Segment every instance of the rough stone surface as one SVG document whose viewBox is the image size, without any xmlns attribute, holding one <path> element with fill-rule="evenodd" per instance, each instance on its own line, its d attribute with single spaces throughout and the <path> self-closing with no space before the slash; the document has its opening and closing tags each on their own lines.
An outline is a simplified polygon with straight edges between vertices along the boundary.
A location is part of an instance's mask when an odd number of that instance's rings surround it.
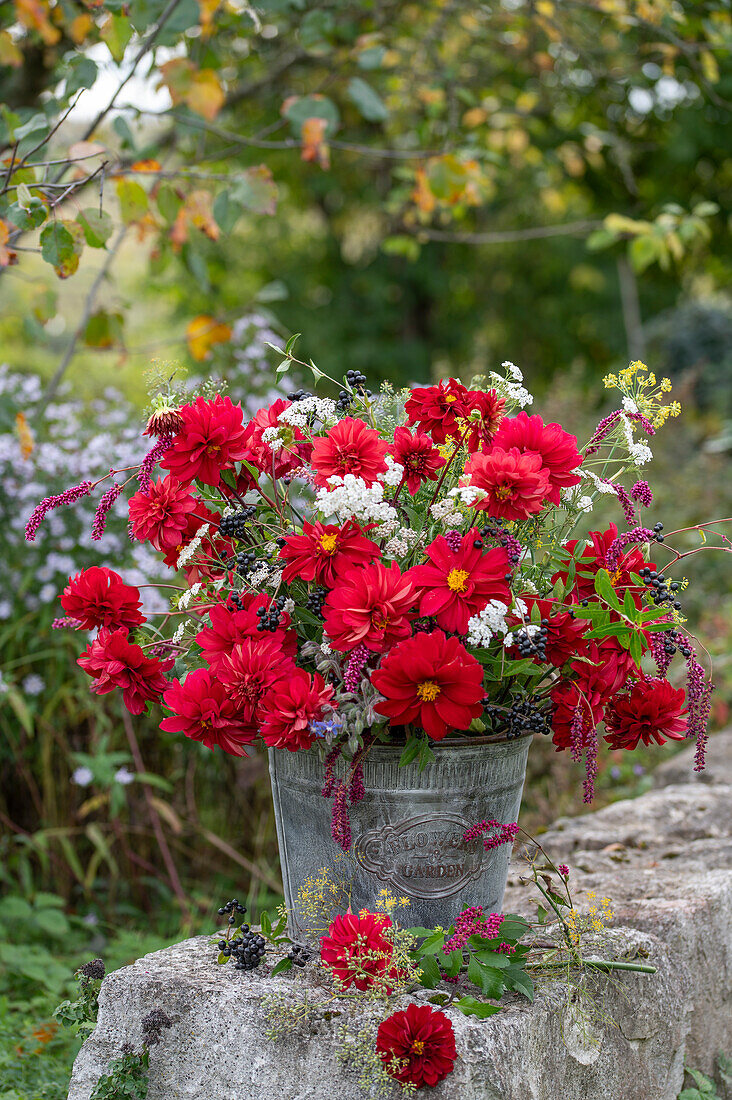
<svg viewBox="0 0 732 1100">
<path fill-rule="evenodd" d="M 655 787 L 663 787 L 671 785 L 685 785 L 693 782 L 708 785 L 729 784 L 732 780 L 732 727 L 711 736 L 709 745 L 706 765 L 703 771 L 693 772 L 695 745 L 689 745 L 654 770 L 652 778 Z"/>
<path fill-rule="evenodd" d="M 612 982 L 597 975 L 597 1002 L 614 1024 L 590 1029 L 596 1041 L 587 1041 L 578 1012 L 584 1001 L 569 1005 L 561 982 L 544 982 L 533 1005 L 518 996 L 507 998 L 504 1011 L 484 1022 L 451 1009 L 459 1057 L 453 1073 L 429 1093 L 434 1100 L 676 1100 L 682 1084 L 684 1062 L 709 1073 L 718 1052 L 732 1052 L 732 889 L 730 820 L 732 764 L 719 766 L 714 738 L 709 752 L 716 769 L 712 784 L 669 785 L 576 819 L 562 818 L 540 838 L 548 854 L 572 868 L 571 881 L 581 908 L 589 890 L 612 899 L 616 920 L 609 948 L 637 950 L 658 968 L 657 975 L 616 974 Z M 353 1021 L 351 1004 L 331 1001 L 312 970 L 267 978 L 263 970 L 248 974 L 217 966 L 208 937 L 199 937 L 145 957 L 107 977 L 102 985 L 98 1026 L 77 1057 L 68 1100 L 89 1100 L 93 1085 L 124 1042 L 140 1043 L 142 1017 L 153 1008 L 162 1008 L 174 1022 L 151 1053 L 149 1100 L 357 1100 L 362 1095 L 354 1069 L 337 1058 L 339 1026 Z M 266 1038 L 261 1000 L 279 991 L 292 998 L 306 992 L 317 1007 L 305 1029 L 272 1042 Z M 513 861 L 504 909 L 529 913 L 527 891 L 519 885 L 523 864 Z M 421 990 L 411 1000 L 432 995 Z"/>
</svg>

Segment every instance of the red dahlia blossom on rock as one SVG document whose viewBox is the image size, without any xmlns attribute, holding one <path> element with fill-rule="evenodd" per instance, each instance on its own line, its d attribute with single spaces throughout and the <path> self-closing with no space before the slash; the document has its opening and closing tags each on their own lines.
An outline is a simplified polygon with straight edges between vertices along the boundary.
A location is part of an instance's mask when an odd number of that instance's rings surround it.
<svg viewBox="0 0 732 1100">
<path fill-rule="evenodd" d="M 286 656 L 295 660 L 297 641 L 295 633 L 286 629 L 290 622 L 289 616 L 283 613 L 277 631 L 272 633 L 258 630 L 261 620 L 257 613 L 258 608 L 270 609 L 273 600 L 267 595 L 244 595 L 240 610 L 221 604 L 214 604 L 208 611 L 210 624 L 196 634 L 196 641 L 201 648 L 203 658 L 212 670 L 217 670 L 224 659 L 231 654 L 237 644 L 247 639 L 254 641 L 274 641 Z"/>
<path fill-rule="evenodd" d="M 420 590 L 419 611 L 420 616 L 434 616 L 439 626 L 446 631 L 463 634 L 467 632 L 469 619 L 482 610 L 490 599 L 497 599 L 507 604 L 511 601 L 505 576 L 511 571 L 508 555 L 504 548 L 495 548 L 484 552 L 482 539 L 477 529 L 473 528 L 463 537 L 458 550 L 452 550 L 444 536 L 439 536 L 427 546 L 425 552 L 431 563 L 412 568 L 407 575 Z"/>
<path fill-rule="evenodd" d="M 686 699 L 683 688 L 675 689 L 665 680 L 650 678 L 638 680 L 626 693 L 615 695 L 605 711 L 606 740 L 612 749 L 635 749 L 641 741 L 648 747 L 654 742 L 660 746 L 667 740 L 684 740 L 687 732 Z"/>
<path fill-rule="evenodd" d="M 572 472 L 582 463 L 582 456 L 578 450 L 576 437 L 568 433 L 556 423 L 544 424 L 542 417 L 538 415 L 531 416 L 522 411 L 516 417 L 504 419 L 493 441 L 494 446 L 507 450 L 516 447 L 520 452 L 537 454 L 541 457 L 542 465 L 549 477 L 549 490 L 545 496 L 556 505 L 560 505 L 560 489 L 576 485 L 581 482 L 581 477 Z"/>
<path fill-rule="evenodd" d="M 276 684 L 265 698 L 262 708 L 261 736 L 267 746 L 293 751 L 310 748 L 315 737 L 310 730 L 310 723 L 323 718 L 323 708 L 329 704 L 334 694 L 334 687 L 325 684 L 323 677 L 317 673 L 312 676 L 298 667 L 294 672 Z"/>
<path fill-rule="evenodd" d="M 69 579 L 69 583 L 59 598 L 68 617 L 76 621 L 80 628 L 88 630 L 100 627 L 131 629 L 146 621 L 140 610 L 139 589 L 125 583 L 119 574 L 105 567 L 92 566 Z"/>
<path fill-rule="evenodd" d="M 278 680 L 291 675 L 294 669 L 294 662 L 283 651 L 277 640 L 269 636 L 263 636 L 260 641 L 247 638 L 235 645 L 231 653 L 218 663 L 216 673 L 239 711 L 247 727 L 257 732 L 261 715 L 261 704 Z"/>
<path fill-rule="evenodd" d="M 150 542 L 158 551 L 168 551 L 180 543 L 188 522 L 188 515 L 196 510 L 197 502 L 191 494 L 188 485 L 169 475 L 151 483 L 147 491 L 139 491 L 132 496 L 129 502 L 129 515 L 132 532 L 138 540 Z"/>
<path fill-rule="evenodd" d="M 299 429 L 289 425 L 279 423 L 279 417 L 293 402 L 280 398 L 268 407 L 258 410 L 245 429 L 248 448 L 246 458 L 257 468 L 271 477 L 273 472 L 277 478 L 283 477 L 309 460 L 312 450 L 310 443 Z M 272 427 L 278 428 L 285 444 L 275 451 L 263 438 L 264 431 Z"/>
<path fill-rule="evenodd" d="M 380 556 L 380 550 L 376 543 L 366 537 L 362 528 L 354 520 L 349 520 L 343 525 L 303 522 L 303 535 L 286 536 L 278 557 L 288 563 L 283 571 L 283 579 L 287 584 L 298 578 L 305 581 L 314 581 L 329 588 L 333 587 L 337 577 L 353 566 L 364 565 Z"/>
<path fill-rule="evenodd" d="M 82 669 L 95 680 L 90 689 L 97 695 L 107 694 L 118 687 L 122 690 L 124 705 L 131 714 L 142 714 L 148 701 L 158 700 L 169 684 L 163 673 L 171 668 L 174 662 L 172 658 L 163 661 L 146 657 L 141 647 L 128 641 L 126 629 L 122 628 L 112 631 L 107 628 L 101 628 L 96 638 L 76 661 Z"/>
<path fill-rule="evenodd" d="M 408 575 L 403 575 L 395 561 L 388 569 L 378 561 L 370 565 L 348 570 L 328 596 L 323 606 L 324 630 L 333 648 L 346 653 L 361 644 L 372 651 L 383 652 L 411 633 L 410 612 L 416 599 L 416 589 Z"/>
<path fill-rule="evenodd" d="M 452 729 L 465 730 L 482 711 L 483 685 L 483 669 L 476 659 L 469 654 L 456 637 L 448 638 L 440 630 L 429 633 L 420 633 L 396 645 L 383 660 L 381 666 L 371 674 L 371 682 L 385 698 L 374 707 L 377 712 L 388 717 L 391 725 L 404 725 L 411 723 L 423 729 L 435 740 L 440 740 Z"/>
<path fill-rule="evenodd" d="M 419 429 L 413 435 L 406 427 L 396 427 L 394 431 L 394 444 L 389 447 L 389 452 L 397 462 L 404 467 L 403 479 L 411 495 L 415 495 L 422 484 L 427 480 L 436 481 L 438 476 L 437 471 L 446 464 L 446 459 L 441 456 L 431 437 Z"/>
<path fill-rule="evenodd" d="M 385 930 L 391 927 L 391 920 L 385 914 L 362 911 L 358 915 L 350 913 L 336 916 L 328 931 L 328 935 L 321 938 L 321 961 L 334 975 L 345 989 L 353 985 L 360 991 L 370 988 L 376 980 L 384 978 L 393 953 L 393 943 L 383 935 Z"/>
<path fill-rule="evenodd" d="M 444 1013 L 429 1006 L 410 1003 L 405 1011 L 397 1011 L 380 1024 L 377 1035 L 376 1048 L 391 1075 L 404 1084 L 411 1083 L 417 1087 L 434 1086 L 452 1072 L 457 1055 L 452 1022 Z"/>
<path fill-rule="evenodd" d="M 470 484 L 484 490 L 487 495 L 473 505 L 476 509 L 488 512 L 491 516 L 508 520 L 522 520 L 542 510 L 544 500 L 549 494 L 549 476 L 542 464 L 541 456 L 531 453 L 523 454 L 515 447 L 505 450 L 495 446 L 488 454 L 475 453 L 464 467 Z"/>
<path fill-rule="evenodd" d="M 388 444 L 381 439 L 377 431 L 369 427 L 361 420 L 348 417 L 337 422 L 324 437 L 314 439 L 311 463 L 316 473 L 315 484 L 319 487 L 327 486 L 329 478 L 335 475 L 343 476 L 349 473 L 364 480 L 367 485 L 372 485 L 387 468 L 385 457 L 388 451 Z"/>
<path fill-rule="evenodd" d="M 468 392 L 465 386 L 453 379 L 449 379 L 446 384 L 443 379 L 435 386 L 412 389 L 411 394 L 405 405 L 409 425 L 418 424 L 428 433 L 437 444 L 444 444 L 448 436 L 458 439 L 463 431 L 459 422 L 466 417 Z"/>
<path fill-rule="evenodd" d="M 468 391 L 466 398 L 467 411 L 471 427 L 466 443 L 468 450 L 474 452 L 480 449 L 487 452 L 490 448 L 496 433 L 504 419 L 505 399 L 498 396 L 497 392 L 493 389 L 486 391 Z M 480 414 L 478 419 L 474 418 L 476 412 Z"/>
<path fill-rule="evenodd" d="M 183 682 L 176 680 L 166 690 L 163 697 L 165 703 L 174 713 L 161 721 L 160 728 L 167 732 L 181 732 L 191 739 L 202 743 L 212 750 L 218 745 L 224 752 L 237 756 L 245 755 L 244 745 L 254 740 L 255 733 L 241 718 L 229 696 L 229 692 L 208 669 L 199 668 L 189 673 Z"/>
<path fill-rule="evenodd" d="M 216 486 L 220 484 L 222 471 L 232 468 L 235 462 L 247 456 L 246 437 L 241 406 L 233 404 L 230 398 L 218 394 L 212 402 L 200 396 L 191 404 L 182 406 L 179 410 L 183 424 L 160 464 L 181 481 L 189 484 L 197 479 L 207 485 Z"/>
</svg>

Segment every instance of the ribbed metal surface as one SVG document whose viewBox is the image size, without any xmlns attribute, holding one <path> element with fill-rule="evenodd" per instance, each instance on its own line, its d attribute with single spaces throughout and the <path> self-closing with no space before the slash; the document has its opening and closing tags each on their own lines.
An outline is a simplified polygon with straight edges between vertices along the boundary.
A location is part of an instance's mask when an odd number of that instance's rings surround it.
<svg viewBox="0 0 732 1100">
<path fill-rule="evenodd" d="M 503 846 L 486 854 L 480 841 L 465 843 L 462 833 L 478 821 L 491 818 L 504 823 L 517 821 L 531 736 L 499 742 L 482 739 L 464 739 L 433 744 L 437 760 L 421 772 L 415 764 L 400 769 L 401 747 L 373 746 L 363 763 L 365 799 L 350 808 L 353 844 L 350 860 L 353 879 L 353 908 L 373 908 L 381 889 L 410 898 L 410 908 L 400 918 L 415 926 L 449 925 L 464 905 L 483 905 L 487 912 L 500 911 L 507 877 L 509 846 Z M 330 825 L 331 801 L 322 797 L 323 767 L 316 750 L 293 753 L 283 750 L 268 750 L 286 904 L 292 911 L 301 884 L 323 867 L 334 868 L 342 852 L 332 839 Z"/>
</svg>

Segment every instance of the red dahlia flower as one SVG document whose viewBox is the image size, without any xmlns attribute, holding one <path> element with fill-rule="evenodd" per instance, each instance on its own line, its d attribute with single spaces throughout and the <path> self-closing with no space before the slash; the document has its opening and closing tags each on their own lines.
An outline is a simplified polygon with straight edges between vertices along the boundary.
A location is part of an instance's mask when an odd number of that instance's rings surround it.
<svg viewBox="0 0 732 1100">
<path fill-rule="evenodd" d="M 320 939 L 322 963 L 330 970 L 345 989 L 353 985 L 362 992 L 371 987 L 375 981 L 384 978 L 393 954 L 393 944 L 384 934 L 385 930 L 391 927 L 391 920 L 385 914 L 363 911 L 359 914 L 338 915 L 330 926 L 327 935 Z"/>
<path fill-rule="evenodd" d="M 602 719 L 604 709 L 616 688 L 616 669 L 610 664 L 606 665 L 601 661 L 597 647 L 592 645 L 587 652 L 591 662 L 581 661 L 573 663 L 573 679 L 561 679 L 552 689 L 551 698 L 553 709 L 552 725 L 553 733 L 552 741 L 558 752 L 571 747 L 573 725 L 578 707 L 581 712 L 581 733 L 584 734 L 595 728 Z"/>
<path fill-rule="evenodd" d="M 493 389 L 486 391 L 468 391 L 466 398 L 466 406 L 471 429 L 466 442 L 469 451 L 474 452 L 479 450 L 488 451 L 502 422 L 505 423 L 504 415 L 505 399 L 498 396 L 497 392 Z M 475 419 L 470 414 L 476 411 L 480 414 L 480 419 Z"/>
<path fill-rule="evenodd" d="M 589 531 L 588 543 L 581 553 L 577 552 L 581 545 L 580 540 L 570 540 L 563 549 L 569 558 L 575 557 L 576 565 L 576 575 L 572 595 L 578 602 L 584 599 L 593 599 L 595 595 L 594 579 L 599 569 L 607 569 L 607 554 L 611 546 L 618 536 L 617 526 L 612 522 L 605 531 Z M 641 547 L 636 544 L 629 547 L 618 559 L 615 567 L 609 575 L 622 603 L 625 589 L 630 588 L 639 606 L 642 589 L 632 581 L 631 573 L 639 573 L 644 566 L 654 569 L 653 563 L 645 561 Z M 559 579 L 566 584 L 568 575 L 566 570 L 561 570 L 553 576 L 552 581 Z"/>
<path fill-rule="evenodd" d="M 191 404 L 184 405 L 179 410 L 184 423 L 160 464 L 181 481 L 188 484 L 197 479 L 207 485 L 216 486 L 220 484 L 222 471 L 232 469 L 235 462 L 247 457 L 246 439 L 241 405 L 233 405 L 230 398 L 218 394 L 212 402 L 200 396 Z"/>
<path fill-rule="evenodd" d="M 245 755 L 244 746 L 252 741 L 256 734 L 241 718 L 230 697 L 228 691 L 208 669 L 199 668 L 189 673 L 183 682 L 176 680 L 166 690 L 163 697 L 165 703 L 174 713 L 161 721 L 160 728 L 167 732 L 181 732 L 186 736 L 205 745 L 212 750 L 218 745 L 224 752 L 237 756 Z"/>
<path fill-rule="evenodd" d="M 571 472 L 582 463 L 582 457 L 577 448 L 577 439 L 555 423 L 545 425 L 541 416 L 528 414 L 522 411 L 516 417 L 504 419 L 493 441 L 494 446 L 507 450 L 516 447 L 522 453 L 539 454 L 543 467 L 549 476 L 549 490 L 545 496 L 556 505 L 560 505 L 560 489 L 576 485 L 581 482 L 581 477 Z"/>
<path fill-rule="evenodd" d="M 262 706 L 262 719 L 261 734 L 266 746 L 294 751 L 309 748 L 315 738 L 310 729 L 310 722 L 322 720 L 323 709 L 333 699 L 334 689 L 331 685 L 326 685 L 321 675 L 316 673 L 312 676 L 298 667 L 294 672 L 276 684 L 268 694 Z"/>
<path fill-rule="evenodd" d="M 476 509 L 489 512 L 491 516 L 508 520 L 522 520 L 542 510 L 544 500 L 549 494 L 549 474 L 543 467 L 541 456 L 532 453 L 522 454 L 516 447 L 506 450 L 495 446 L 488 454 L 474 453 L 465 466 L 465 471 L 470 484 L 484 490 L 488 494 L 474 505 Z"/>
<path fill-rule="evenodd" d="M 627 693 L 615 695 L 606 709 L 605 716 L 606 739 L 612 749 L 635 749 L 641 741 L 648 747 L 653 743 L 661 745 L 667 740 L 684 740 L 687 732 L 686 701 L 684 688 L 674 689 L 665 679 L 649 678 L 638 680 Z"/>
<path fill-rule="evenodd" d="M 259 409 L 253 418 L 246 427 L 247 453 L 245 457 L 263 473 L 280 478 L 292 472 L 310 459 L 313 446 L 299 429 L 289 425 L 279 423 L 279 417 L 293 402 L 280 398 L 266 408 Z M 284 443 L 275 452 L 263 438 L 264 431 L 272 427 L 278 428 Z"/>
<path fill-rule="evenodd" d="M 88 630 L 98 627 L 121 628 L 131 629 L 146 621 L 140 610 L 139 589 L 125 583 L 119 574 L 105 567 L 94 566 L 82 571 L 71 579 L 59 598 L 66 614 L 78 623 L 80 628 Z"/>
<path fill-rule="evenodd" d="M 290 620 L 288 615 L 283 614 L 276 632 L 265 634 L 258 630 L 261 620 L 257 613 L 258 608 L 270 609 L 273 600 L 267 595 L 251 595 L 242 597 L 242 608 L 237 609 L 221 604 L 215 604 L 207 612 L 211 624 L 198 632 L 195 639 L 202 650 L 203 660 L 216 672 L 225 658 L 231 654 L 237 644 L 247 639 L 254 641 L 274 641 L 285 655 L 294 660 L 297 646 L 297 639 L 293 631 L 287 630 Z"/>
<path fill-rule="evenodd" d="M 439 626 L 446 631 L 463 634 L 467 632 L 469 619 L 482 610 L 490 599 L 497 599 L 507 604 L 511 601 L 505 577 L 510 571 L 509 556 L 503 547 L 491 549 L 484 553 L 482 537 L 474 527 L 462 539 L 458 549 L 452 550 L 444 536 L 438 536 L 424 551 L 432 563 L 414 567 L 406 574 L 420 590 L 419 615 L 434 616 Z"/>
<path fill-rule="evenodd" d="M 409 577 L 401 573 L 398 564 L 394 561 L 388 569 L 378 561 L 369 565 L 348 570 L 329 594 L 323 606 L 324 630 L 333 648 L 346 653 L 361 644 L 376 652 L 382 652 L 411 633 L 410 612 L 416 599 L 416 589 Z"/>
<path fill-rule="evenodd" d="M 257 732 L 261 716 L 261 704 L 279 679 L 292 675 L 295 663 L 284 652 L 277 640 L 270 636 L 263 636 L 260 641 L 247 638 L 235 645 L 231 653 L 218 663 L 216 673 L 241 715 L 248 728 Z"/>
<path fill-rule="evenodd" d="M 348 417 L 337 422 L 324 437 L 318 437 L 314 440 L 311 463 L 316 473 L 315 484 L 319 487 L 327 486 L 329 478 L 334 475 L 343 476 L 349 473 L 364 480 L 367 485 L 372 485 L 387 468 L 385 457 L 388 451 L 388 444 L 381 439 L 377 431 L 369 427 L 361 420 Z"/>
<path fill-rule="evenodd" d="M 142 714 L 148 701 L 158 700 L 169 684 L 163 673 L 171 668 L 175 660 L 171 658 L 164 661 L 146 657 L 141 647 L 128 641 L 126 628 L 122 628 L 112 631 L 104 626 L 77 661 L 81 668 L 96 681 L 90 688 L 97 695 L 107 694 L 118 687 L 122 690 L 124 705 L 131 714 Z"/>
<path fill-rule="evenodd" d="M 158 551 L 168 551 L 179 543 L 188 522 L 188 515 L 194 511 L 198 503 L 190 493 L 187 485 L 169 475 L 151 482 L 147 492 L 139 491 L 132 496 L 129 502 L 129 516 L 133 534 L 139 541 L 149 541 Z"/>
<path fill-rule="evenodd" d="M 279 558 L 290 563 L 283 569 L 283 580 L 288 583 L 297 578 L 306 581 L 314 581 L 329 588 L 333 587 L 337 577 L 353 566 L 364 565 L 380 556 L 380 550 L 376 543 L 366 537 L 362 528 L 352 519 L 341 525 L 303 522 L 303 535 L 286 536 L 280 552 Z"/>
<path fill-rule="evenodd" d="M 418 424 L 428 433 L 437 444 L 444 444 L 448 436 L 458 439 L 463 432 L 459 422 L 466 417 L 468 392 L 465 386 L 453 379 L 449 379 L 446 384 L 443 379 L 435 386 L 413 389 L 405 407 L 409 425 Z"/>
<path fill-rule="evenodd" d="M 440 740 L 452 729 L 465 730 L 482 711 L 483 686 L 483 669 L 476 659 L 469 654 L 456 637 L 448 638 L 440 630 L 429 633 L 420 633 L 396 645 L 383 660 L 381 666 L 371 674 L 371 682 L 385 698 L 374 707 L 377 712 L 388 717 L 391 725 L 404 725 L 411 723 L 425 730 L 432 739 Z"/>
<path fill-rule="evenodd" d="M 450 1020 L 444 1013 L 429 1006 L 410 1003 L 405 1011 L 397 1011 L 380 1024 L 377 1035 L 376 1048 L 389 1073 L 403 1084 L 411 1083 L 417 1087 L 434 1086 L 452 1072 L 457 1056 L 453 1026 Z"/>
<path fill-rule="evenodd" d="M 398 463 L 404 467 L 403 479 L 411 495 L 415 495 L 424 481 L 436 481 L 438 476 L 437 471 L 446 464 L 446 459 L 441 456 L 438 449 L 434 446 L 431 437 L 420 430 L 412 434 L 406 427 L 396 427 L 394 433 L 394 444 L 389 447 L 389 452 Z"/>
</svg>

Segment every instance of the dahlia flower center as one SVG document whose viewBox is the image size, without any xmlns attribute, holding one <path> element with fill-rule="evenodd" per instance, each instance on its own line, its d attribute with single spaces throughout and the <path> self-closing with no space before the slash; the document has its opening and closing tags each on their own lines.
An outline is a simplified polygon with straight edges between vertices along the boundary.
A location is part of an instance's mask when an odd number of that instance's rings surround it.
<svg viewBox="0 0 732 1100">
<path fill-rule="evenodd" d="M 514 486 L 506 484 L 499 486 L 494 490 L 494 495 L 498 501 L 505 501 L 511 499 L 514 493 Z"/>
<path fill-rule="evenodd" d="M 337 448 L 337 458 L 340 469 L 344 471 L 349 472 L 354 469 L 358 470 L 361 466 L 361 457 L 357 449 L 350 446 Z"/>
<path fill-rule="evenodd" d="M 458 398 L 454 395 L 449 395 L 444 398 L 445 403 L 450 404 L 454 403 L 457 399 Z"/>
<path fill-rule="evenodd" d="M 424 456 L 412 453 L 406 456 L 405 461 L 406 467 L 412 472 L 422 472 L 424 465 Z"/>
<path fill-rule="evenodd" d="M 384 630 L 389 625 L 390 619 L 383 609 L 377 609 L 372 615 L 372 625 L 378 630 Z"/>
<path fill-rule="evenodd" d="M 465 591 L 469 577 L 468 571 L 457 569 L 452 569 L 447 577 L 447 583 L 449 588 L 454 592 L 461 593 Z"/>
<path fill-rule="evenodd" d="M 419 684 L 417 688 L 417 696 L 425 702 L 433 702 L 441 692 L 440 686 L 433 681 L 428 680 Z"/>
<path fill-rule="evenodd" d="M 610 574 L 610 580 L 612 585 L 615 586 L 619 583 L 622 575 L 622 571 L 619 567 Z"/>
<path fill-rule="evenodd" d="M 213 443 L 209 443 L 206 448 L 205 451 L 207 455 L 214 456 L 219 454 L 221 450 L 220 446 Z"/>
<path fill-rule="evenodd" d="M 410 1052 L 417 1055 L 422 1055 L 424 1051 L 424 1041 L 420 1040 L 414 1040 L 411 1045 Z"/>
<path fill-rule="evenodd" d="M 321 536 L 320 541 L 320 546 L 324 553 L 331 554 L 335 551 L 337 543 L 337 535 L 332 533 Z"/>
</svg>

